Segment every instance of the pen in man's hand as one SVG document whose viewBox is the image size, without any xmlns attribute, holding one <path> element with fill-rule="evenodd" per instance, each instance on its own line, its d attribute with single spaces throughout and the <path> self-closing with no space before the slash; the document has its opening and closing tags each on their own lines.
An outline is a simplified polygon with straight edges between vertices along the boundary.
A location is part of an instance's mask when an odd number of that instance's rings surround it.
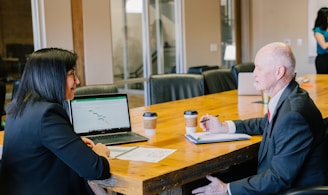
<svg viewBox="0 0 328 195">
<path fill-rule="evenodd" d="M 199 122 L 201 123 L 205 122 L 209 120 L 209 118 L 205 119 L 204 119 Z M 215 117 L 219 117 L 219 114 L 218 114 L 216 115 L 215 116 Z"/>
</svg>

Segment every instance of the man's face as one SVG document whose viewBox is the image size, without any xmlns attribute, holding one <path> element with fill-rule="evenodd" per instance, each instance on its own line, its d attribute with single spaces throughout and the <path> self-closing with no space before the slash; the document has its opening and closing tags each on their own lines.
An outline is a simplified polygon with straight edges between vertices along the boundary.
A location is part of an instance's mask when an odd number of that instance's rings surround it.
<svg viewBox="0 0 328 195">
<path fill-rule="evenodd" d="M 253 75 L 255 79 L 255 84 L 254 84 L 257 90 L 266 92 L 266 93 L 270 92 L 270 90 L 274 85 L 276 82 L 275 66 L 274 66 L 272 62 L 272 58 L 268 56 L 264 55 L 257 55 L 254 62 L 255 64 L 255 68 L 253 72 Z"/>
</svg>

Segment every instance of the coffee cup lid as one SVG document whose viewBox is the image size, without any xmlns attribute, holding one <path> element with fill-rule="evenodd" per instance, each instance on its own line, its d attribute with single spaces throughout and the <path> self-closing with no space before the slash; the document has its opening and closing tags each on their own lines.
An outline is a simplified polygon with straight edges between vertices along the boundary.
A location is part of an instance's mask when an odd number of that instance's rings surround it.
<svg viewBox="0 0 328 195">
<path fill-rule="evenodd" d="M 157 116 L 157 113 L 155 112 L 146 112 L 142 115 L 145 117 L 153 117 Z"/>
<path fill-rule="evenodd" d="M 187 110 L 183 112 L 185 113 L 183 114 L 188 115 L 196 115 L 199 113 L 195 110 Z"/>
</svg>

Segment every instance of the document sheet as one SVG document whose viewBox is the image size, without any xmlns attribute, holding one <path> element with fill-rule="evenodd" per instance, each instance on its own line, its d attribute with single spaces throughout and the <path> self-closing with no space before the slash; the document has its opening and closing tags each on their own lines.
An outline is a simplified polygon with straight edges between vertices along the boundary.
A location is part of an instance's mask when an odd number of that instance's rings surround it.
<svg viewBox="0 0 328 195">
<path fill-rule="evenodd" d="M 114 146 L 108 146 L 108 147 L 110 151 L 110 158 L 114 159 L 115 158 L 122 160 L 142 161 L 156 163 L 165 158 L 169 155 L 176 151 L 175 149 L 157 148 L 150 148 L 140 147 L 136 146 L 136 147 L 115 146 Z"/>
</svg>

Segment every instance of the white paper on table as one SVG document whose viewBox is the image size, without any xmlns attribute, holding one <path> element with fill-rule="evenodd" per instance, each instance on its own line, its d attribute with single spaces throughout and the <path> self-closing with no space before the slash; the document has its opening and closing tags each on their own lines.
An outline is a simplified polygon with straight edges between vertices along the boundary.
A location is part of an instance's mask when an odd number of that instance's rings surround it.
<svg viewBox="0 0 328 195">
<path fill-rule="evenodd" d="M 110 158 L 115 158 L 122 155 L 135 149 L 139 147 L 135 146 L 131 147 L 121 146 L 107 146 L 110 151 Z"/>
<path fill-rule="evenodd" d="M 156 163 L 165 158 L 169 155 L 176 151 L 176 149 L 156 148 L 135 147 L 114 146 L 108 146 L 111 152 L 110 157 L 112 158 L 116 158 L 122 160 L 140 161 Z"/>
</svg>

